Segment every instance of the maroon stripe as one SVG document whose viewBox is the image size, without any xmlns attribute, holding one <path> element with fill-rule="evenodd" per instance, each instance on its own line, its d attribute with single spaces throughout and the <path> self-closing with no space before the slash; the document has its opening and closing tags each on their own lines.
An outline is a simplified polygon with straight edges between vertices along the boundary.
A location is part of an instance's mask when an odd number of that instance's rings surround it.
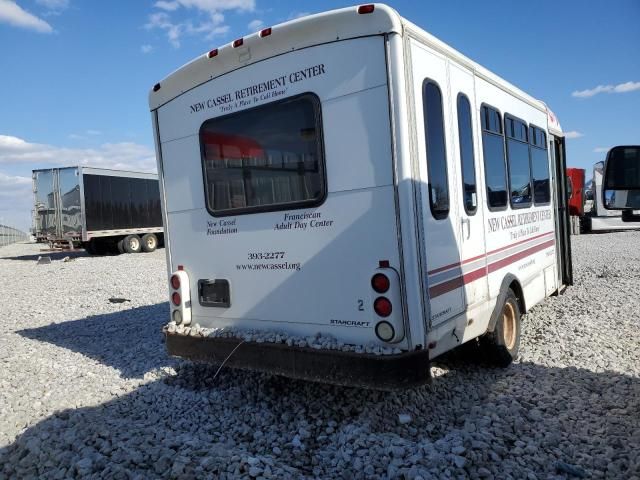
<svg viewBox="0 0 640 480">
<path fill-rule="evenodd" d="M 458 277 L 452 279 L 434 286 L 429 289 L 429 294 L 431 298 L 434 298 L 450 291 L 454 290 L 485 276 L 486 276 L 486 267 L 481 268 Z"/>
<path fill-rule="evenodd" d="M 443 266 L 432 270 L 427 272 L 428 275 L 432 275 L 452 268 L 458 266 L 463 265 L 468 263 L 507 249 L 523 244 L 554 233 L 555 232 L 550 231 L 542 234 L 537 235 L 533 237 L 507 245 L 478 256 L 469 258 L 462 261 Z"/>
<path fill-rule="evenodd" d="M 524 258 L 547 248 L 551 246 L 555 245 L 555 240 L 551 240 L 532 247 L 488 265 L 488 269 L 482 268 L 457 277 L 429 288 L 429 294 L 432 299 L 468 284 L 487 275 L 487 269 L 489 274 L 499 269 L 516 262 Z"/>
<path fill-rule="evenodd" d="M 515 254 L 495 262 L 491 264 L 489 264 L 488 269 L 489 273 L 493 272 L 508 265 L 539 251 L 547 248 L 555 244 L 555 240 L 551 240 L 527 249 Z"/>
</svg>

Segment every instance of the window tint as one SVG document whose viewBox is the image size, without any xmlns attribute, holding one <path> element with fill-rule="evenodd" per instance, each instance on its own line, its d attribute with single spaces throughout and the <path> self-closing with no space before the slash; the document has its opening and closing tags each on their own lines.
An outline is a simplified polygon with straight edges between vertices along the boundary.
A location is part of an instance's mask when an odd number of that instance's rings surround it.
<svg viewBox="0 0 640 480">
<path fill-rule="evenodd" d="M 490 208 L 503 208 L 507 206 L 507 186 L 505 164 L 504 139 L 502 133 L 500 114 L 497 110 L 487 106 L 483 106 L 481 112 L 483 131 L 482 136 L 486 183 L 487 187 L 487 201 Z"/>
<path fill-rule="evenodd" d="M 308 205 L 316 205 L 323 201 L 326 193 L 325 185 L 319 98 L 311 94 L 306 94 L 223 117 L 209 120 L 203 124 L 200 133 L 205 181 L 205 192 L 208 209 L 213 215 L 232 215 L 259 211 L 288 209 Z"/>
<path fill-rule="evenodd" d="M 509 116 L 505 115 L 505 131 L 507 138 L 506 144 L 507 148 L 507 158 L 509 170 L 509 183 L 511 190 L 510 194 L 511 206 L 514 208 L 530 206 L 532 200 L 531 187 L 531 177 L 529 157 L 528 132 L 527 126 L 524 122 Z"/>
<path fill-rule="evenodd" d="M 545 204 L 550 202 L 549 160 L 548 159 L 546 138 L 546 134 L 542 129 L 532 126 L 531 128 L 532 134 L 530 135 L 531 139 L 530 149 L 531 161 L 531 168 L 533 184 L 533 199 L 535 204 Z"/>
<path fill-rule="evenodd" d="M 473 140 L 472 119 L 471 108 L 468 98 L 463 94 L 459 94 L 457 104 L 458 125 L 459 135 L 461 166 L 462 176 L 463 198 L 464 207 L 466 212 L 471 215 L 475 213 L 477 208 L 477 196 L 476 183 L 475 164 Z"/>
<path fill-rule="evenodd" d="M 423 85 L 423 102 L 428 172 L 430 205 L 433 216 L 437 219 L 447 218 L 449 210 L 449 202 L 448 179 L 446 160 L 446 153 L 442 98 L 440 88 L 434 83 L 426 80 Z"/>
</svg>

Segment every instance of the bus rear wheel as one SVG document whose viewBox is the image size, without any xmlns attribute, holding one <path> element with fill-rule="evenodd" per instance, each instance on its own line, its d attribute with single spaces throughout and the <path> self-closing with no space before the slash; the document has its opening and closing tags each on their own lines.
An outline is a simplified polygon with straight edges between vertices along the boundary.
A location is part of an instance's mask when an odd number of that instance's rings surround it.
<svg viewBox="0 0 640 480">
<path fill-rule="evenodd" d="M 505 367 L 511 364 L 517 358 L 519 351 L 521 331 L 521 315 L 518 300 L 513 290 L 509 289 L 506 296 L 500 313 L 493 331 L 485 334 L 481 339 L 481 343 L 486 354 L 491 363 L 501 367 Z"/>
<path fill-rule="evenodd" d="M 142 238 L 142 250 L 148 253 L 152 252 L 156 250 L 158 246 L 158 238 L 153 233 L 147 233 Z"/>
</svg>

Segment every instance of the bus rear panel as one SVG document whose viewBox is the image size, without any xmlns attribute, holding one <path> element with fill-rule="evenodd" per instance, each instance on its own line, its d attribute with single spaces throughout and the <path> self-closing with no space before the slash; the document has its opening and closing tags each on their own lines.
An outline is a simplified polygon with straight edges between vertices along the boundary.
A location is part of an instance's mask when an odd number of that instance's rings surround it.
<svg viewBox="0 0 640 480">
<path fill-rule="evenodd" d="M 214 337 L 225 330 L 279 332 L 279 338 L 328 338 L 333 349 L 348 345 L 369 346 L 369 351 L 393 353 L 407 348 L 399 276 L 400 269 L 384 35 L 380 35 L 317 46 L 278 56 L 231 72 L 183 94 L 157 110 L 171 273 L 181 280 L 180 302 L 172 302 L 172 319 Z"/>
</svg>

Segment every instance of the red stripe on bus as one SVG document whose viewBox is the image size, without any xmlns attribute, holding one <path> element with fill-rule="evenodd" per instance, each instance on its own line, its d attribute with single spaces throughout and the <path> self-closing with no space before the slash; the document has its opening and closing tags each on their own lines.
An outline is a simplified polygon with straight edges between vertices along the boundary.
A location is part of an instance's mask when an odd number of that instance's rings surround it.
<svg viewBox="0 0 640 480">
<path fill-rule="evenodd" d="M 554 239 L 532 247 L 500 260 L 488 265 L 486 269 L 484 267 L 441 283 L 429 288 L 429 294 L 431 298 L 434 298 L 454 290 L 481 278 L 499 269 L 516 262 L 531 255 L 556 244 Z"/>
<path fill-rule="evenodd" d="M 500 260 L 488 265 L 488 269 L 489 273 L 493 272 L 508 265 L 539 251 L 555 245 L 555 240 L 550 240 L 543 243 L 532 247 L 520 252 Z"/>
<path fill-rule="evenodd" d="M 500 248 L 490 251 L 486 254 L 482 254 L 478 256 L 463 260 L 463 261 L 454 263 L 437 268 L 427 272 L 428 275 L 432 275 L 459 266 L 463 265 L 482 258 L 505 250 L 540 238 L 555 233 L 551 231 L 520 241 L 516 242 Z"/>
<path fill-rule="evenodd" d="M 431 298 L 439 296 L 461 287 L 464 285 L 486 276 L 486 268 L 484 267 L 459 277 L 447 281 L 434 286 L 429 289 L 429 293 Z"/>
</svg>

